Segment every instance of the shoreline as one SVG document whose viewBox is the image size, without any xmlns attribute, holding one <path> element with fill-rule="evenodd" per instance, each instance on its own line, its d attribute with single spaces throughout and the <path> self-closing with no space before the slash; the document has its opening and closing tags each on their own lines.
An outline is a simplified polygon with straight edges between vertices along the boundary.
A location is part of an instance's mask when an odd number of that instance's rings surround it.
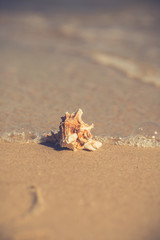
<svg viewBox="0 0 160 240">
<path fill-rule="evenodd" d="M 126 136 L 96 136 L 98 135 L 92 136 L 92 139 L 99 141 L 103 144 L 107 144 L 112 145 L 137 147 L 150 148 L 160 148 L 160 141 L 159 137 L 160 125 L 156 123 L 152 122 L 144 122 L 136 128 L 135 129 L 130 135 Z M 59 130 L 53 131 L 52 130 L 44 133 L 36 133 L 29 131 L 21 132 L 13 131 L 10 133 L 6 133 L 1 135 L 0 138 L 0 144 L 3 143 L 12 143 L 27 144 L 32 143 L 45 145 L 49 145 L 53 146 L 53 149 L 57 144 L 52 140 L 54 139 L 48 137 L 48 134 L 52 134 L 50 133 L 56 134 Z M 141 131 L 143 132 L 141 135 Z"/>
</svg>

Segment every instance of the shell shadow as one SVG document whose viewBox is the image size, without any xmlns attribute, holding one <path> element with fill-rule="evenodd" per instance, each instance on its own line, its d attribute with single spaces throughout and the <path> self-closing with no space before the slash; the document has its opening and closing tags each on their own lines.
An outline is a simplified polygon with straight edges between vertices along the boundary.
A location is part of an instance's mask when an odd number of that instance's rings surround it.
<svg viewBox="0 0 160 240">
<path fill-rule="evenodd" d="M 43 142 L 39 144 L 53 149 L 57 151 L 62 151 L 66 150 L 71 151 L 70 149 L 66 148 L 60 148 L 62 147 L 58 144 L 56 144 L 49 142 Z"/>
</svg>

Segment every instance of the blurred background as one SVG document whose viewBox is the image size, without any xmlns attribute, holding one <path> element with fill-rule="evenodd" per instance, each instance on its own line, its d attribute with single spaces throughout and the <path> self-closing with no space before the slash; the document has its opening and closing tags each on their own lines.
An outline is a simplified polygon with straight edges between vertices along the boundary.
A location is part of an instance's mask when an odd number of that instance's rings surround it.
<svg viewBox="0 0 160 240">
<path fill-rule="evenodd" d="M 0 134 L 31 131 L 39 133 L 57 129 L 61 116 L 67 111 L 72 112 L 82 107 L 84 114 L 84 119 L 89 123 L 95 122 L 95 135 L 128 136 L 136 126 L 144 121 L 159 122 L 160 116 L 160 71 L 159 67 L 160 51 L 160 8 L 159 1 L 151 0 L 134 1 L 130 0 L 109 0 L 58 0 L 54 1 L 44 0 L 14 1 L 0 0 L 0 79 L 1 85 L 0 89 L 1 99 Z"/>
<path fill-rule="evenodd" d="M 81 8 L 85 10 L 97 8 L 95 9 L 101 9 L 110 7 L 115 8 L 120 8 L 127 5 L 128 6 L 130 5 L 135 6 L 136 4 L 140 6 L 141 5 L 145 6 L 147 4 L 159 4 L 159 0 L 140 0 L 142 1 L 134 0 L 136 1 L 130 0 L 80 0 L 36 0 L 30 1 L 32 0 L 27 1 L 23 0 L 17 0 L 13 1 L 9 0 L 5 1 L 6 0 L 1 0 L 0 5 L 1 3 L 1 10 L 21 10 L 26 10 L 24 11 L 31 10 L 37 10 L 35 11 L 42 10 L 40 11 L 49 10 L 54 10 L 50 8 L 58 7 L 66 9 L 68 8 L 72 9 L 79 9 Z"/>
</svg>

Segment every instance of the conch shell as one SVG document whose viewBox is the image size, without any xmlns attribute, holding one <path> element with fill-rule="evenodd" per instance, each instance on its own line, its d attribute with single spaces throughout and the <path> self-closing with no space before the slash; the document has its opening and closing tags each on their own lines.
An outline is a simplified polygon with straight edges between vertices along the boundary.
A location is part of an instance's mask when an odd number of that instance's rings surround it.
<svg viewBox="0 0 160 240">
<path fill-rule="evenodd" d="M 84 149 L 88 150 L 93 151 L 101 147 L 102 143 L 93 139 L 92 138 L 91 130 L 94 126 L 93 124 L 91 125 L 90 126 L 82 121 L 81 117 L 83 113 L 81 109 L 80 108 L 77 112 L 70 114 L 66 112 L 64 117 L 61 117 L 62 120 L 60 124 L 58 133 L 54 134 L 53 132 L 49 135 L 47 136 L 49 137 L 63 148 L 64 147 L 71 149 L 75 151 L 79 149 Z"/>
</svg>

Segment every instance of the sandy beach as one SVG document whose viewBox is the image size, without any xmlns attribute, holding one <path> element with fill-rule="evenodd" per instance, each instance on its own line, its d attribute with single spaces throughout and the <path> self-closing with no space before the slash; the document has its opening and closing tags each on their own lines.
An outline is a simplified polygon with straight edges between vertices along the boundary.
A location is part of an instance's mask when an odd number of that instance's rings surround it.
<svg viewBox="0 0 160 240">
<path fill-rule="evenodd" d="M 77 0 L 57 1 L 43 0 L 23 1 L 18 0 L 12 1 L 0 1 L 0 240 L 160 240 L 160 234 L 159 226 L 160 220 L 160 71 L 159 67 L 160 51 L 160 6 L 158 1 L 114 0 L 110 1 L 96 0 Z M 83 150 L 75 152 L 65 149 L 55 148 L 52 143 L 48 144 L 41 141 L 44 134 L 57 130 L 62 117 L 67 111 L 71 113 L 77 111 L 80 107 L 83 111 L 83 119 L 86 124 L 95 124 L 92 134 L 102 140 L 103 144 L 101 148 L 93 152 Z"/>
<path fill-rule="evenodd" d="M 158 240 L 160 236 L 159 228 L 160 216 L 159 212 L 160 196 L 160 167 L 159 163 L 160 149 L 148 149 L 120 146 L 113 146 L 106 144 L 100 149 L 95 152 L 80 151 L 76 153 L 70 150 L 56 151 L 50 146 L 34 144 L 26 144 L 8 143 L 0 145 L 1 154 L 0 159 L 1 171 L 0 180 L 1 184 L 0 188 L 1 193 L 0 206 L 1 218 L 0 222 L 1 230 L 1 239 L 27 240 L 56 239 L 117 239 L 121 240 L 136 239 L 151 239 Z"/>
</svg>

